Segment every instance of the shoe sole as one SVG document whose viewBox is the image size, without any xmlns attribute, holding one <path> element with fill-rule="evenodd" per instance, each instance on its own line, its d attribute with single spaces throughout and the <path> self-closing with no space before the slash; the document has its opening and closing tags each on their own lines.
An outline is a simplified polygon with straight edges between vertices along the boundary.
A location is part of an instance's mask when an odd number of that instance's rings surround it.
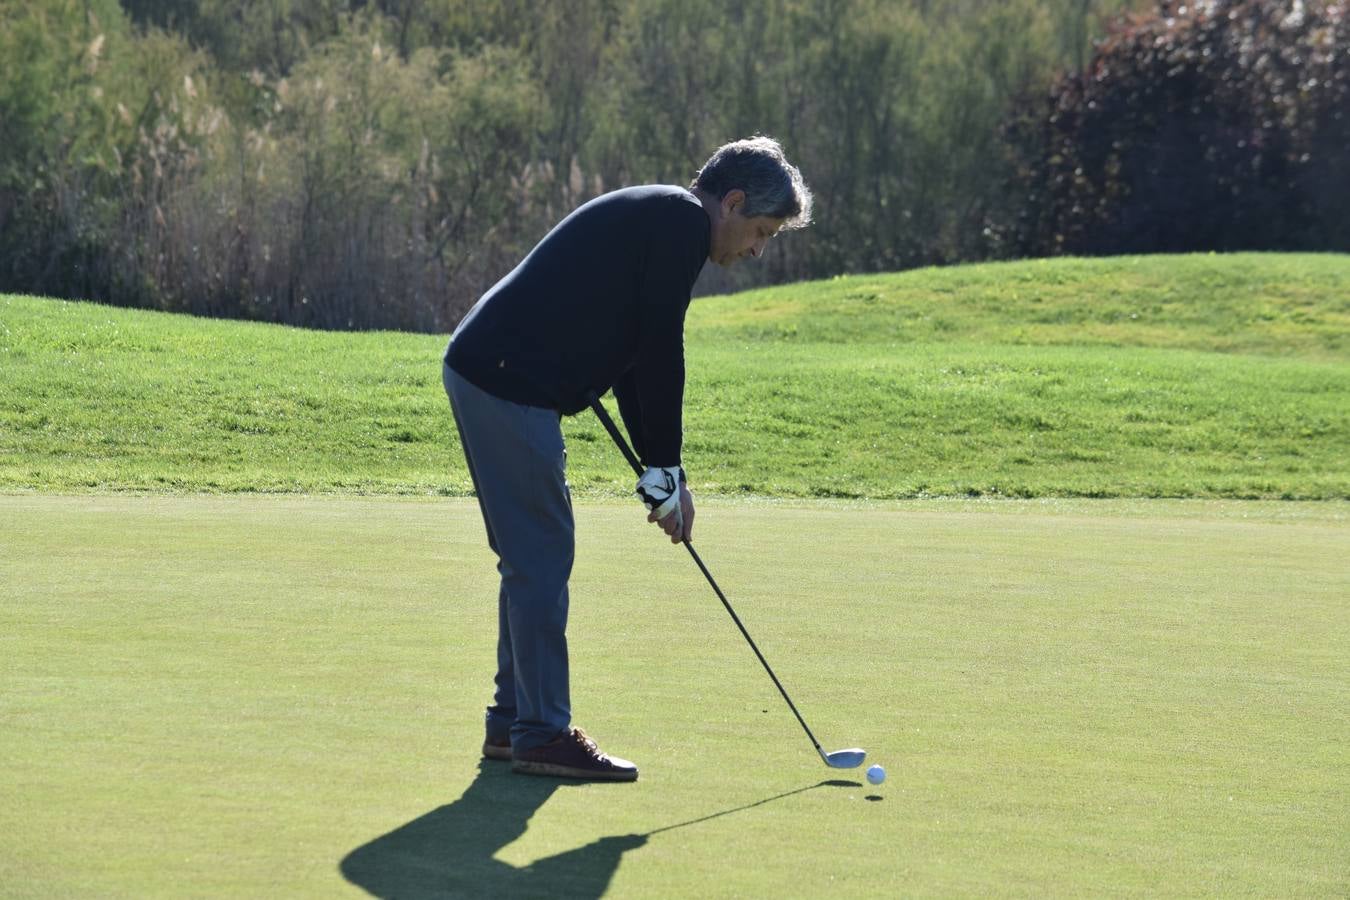
<svg viewBox="0 0 1350 900">
<path fill-rule="evenodd" d="M 510 762 L 513 758 L 512 751 L 509 745 L 505 746 L 499 746 L 485 743 L 482 749 L 482 753 L 485 759 Z"/>
<path fill-rule="evenodd" d="M 512 773 L 521 774 L 560 777 L 591 780 L 630 782 L 638 780 L 638 770 L 626 771 L 619 770 L 611 771 L 600 771 L 592 769 L 583 769 L 550 763 L 515 760 L 512 767 Z"/>
</svg>

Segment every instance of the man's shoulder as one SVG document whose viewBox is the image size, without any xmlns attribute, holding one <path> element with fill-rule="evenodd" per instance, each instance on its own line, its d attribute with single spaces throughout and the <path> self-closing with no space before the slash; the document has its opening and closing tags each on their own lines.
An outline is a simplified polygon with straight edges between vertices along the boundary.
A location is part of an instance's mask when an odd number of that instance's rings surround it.
<svg viewBox="0 0 1350 900">
<path fill-rule="evenodd" d="M 698 198 L 685 188 L 669 185 L 643 185 L 623 188 L 600 195 L 577 208 L 557 229 L 559 239 L 566 241 L 589 241 L 599 239 L 636 244 L 658 239 L 664 244 L 689 245 L 692 254 L 701 250 L 706 255 L 710 226 L 708 218 Z"/>
<path fill-rule="evenodd" d="M 694 212 L 702 212 L 702 206 L 697 197 L 685 188 L 673 185 L 652 184 L 626 187 L 603 194 L 584 204 L 581 209 L 600 207 L 640 207 L 645 210 L 668 211 L 675 215 L 689 215 Z"/>
<path fill-rule="evenodd" d="M 686 198 L 695 203 L 699 202 L 692 192 L 680 186 L 664 184 L 648 184 L 631 186 L 617 189 L 600 196 L 602 197 L 626 198 L 636 200 L 643 200 L 667 197 Z"/>
</svg>

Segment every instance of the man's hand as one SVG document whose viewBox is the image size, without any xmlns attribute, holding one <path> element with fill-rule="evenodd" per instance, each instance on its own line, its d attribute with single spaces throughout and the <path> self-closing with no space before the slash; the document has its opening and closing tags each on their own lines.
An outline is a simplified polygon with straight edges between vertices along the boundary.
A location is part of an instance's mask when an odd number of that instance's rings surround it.
<svg viewBox="0 0 1350 900">
<path fill-rule="evenodd" d="M 650 511 L 648 521 L 658 523 L 675 544 L 690 538 L 694 513 L 692 495 L 683 483 L 680 467 L 653 467 L 647 469 L 639 480 L 636 491 Z"/>
<path fill-rule="evenodd" d="M 679 503 L 672 511 L 663 518 L 658 518 L 655 510 L 649 514 L 648 523 L 657 522 L 671 539 L 672 543 L 679 543 L 692 539 L 692 526 L 694 518 L 694 507 L 692 494 L 683 482 L 679 487 Z"/>
</svg>

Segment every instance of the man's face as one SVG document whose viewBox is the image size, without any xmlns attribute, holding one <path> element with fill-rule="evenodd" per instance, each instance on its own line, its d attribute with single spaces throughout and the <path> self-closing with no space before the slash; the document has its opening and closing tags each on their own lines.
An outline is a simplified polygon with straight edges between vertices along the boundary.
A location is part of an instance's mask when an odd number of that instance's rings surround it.
<svg viewBox="0 0 1350 900">
<path fill-rule="evenodd" d="M 785 219 L 760 216 L 747 218 L 741 212 L 745 204 L 745 194 L 738 189 L 727 193 L 720 203 L 718 217 L 713 223 L 711 247 L 708 257 L 714 262 L 724 267 L 732 265 L 745 257 L 760 257 L 770 239 L 775 236 L 784 223 Z"/>
</svg>

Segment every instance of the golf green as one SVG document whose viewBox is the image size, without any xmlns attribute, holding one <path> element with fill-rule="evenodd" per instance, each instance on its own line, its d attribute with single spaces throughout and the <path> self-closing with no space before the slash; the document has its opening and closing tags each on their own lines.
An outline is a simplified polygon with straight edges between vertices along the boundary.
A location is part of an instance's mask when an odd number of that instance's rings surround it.
<svg viewBox="0 0 1350 900">
<path fill-rule="evenodd" d="M 688 556 L 662 539 L 635 504 L 580 502 L 570 631 L 575 722 L 642 770 L 634 785 L 577 784 L 511 775 L 506 764 L 480 762 L 481 722 L 495 660 L 495 572 L 473 501 L 245 496 L 63 496 L 0 495 L 0 759 L 0 891 L 7 896 L 482 896 L 615 897 L 1187 895 L 1346 896 L 1350 888 L 1350 532 L 1345 504 L 1169 501 L 935 501 L 885 504 L 704 502 L 694 533 L 700 552 L 826 750 L 860 746 L 890 773 L 883 785 L 825 767 Z"/>
</svg>

